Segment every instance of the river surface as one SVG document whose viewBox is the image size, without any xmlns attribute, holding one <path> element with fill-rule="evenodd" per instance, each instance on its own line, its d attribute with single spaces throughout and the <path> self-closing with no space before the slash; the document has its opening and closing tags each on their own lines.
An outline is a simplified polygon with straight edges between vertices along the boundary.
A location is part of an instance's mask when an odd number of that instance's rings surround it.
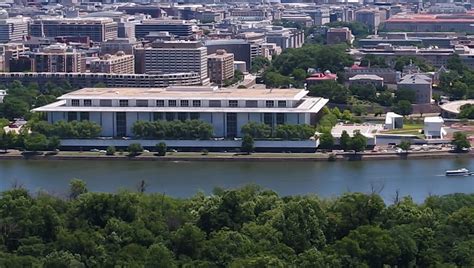
<svg viewBox="0 0 474 268">
<path fill-rule="evenodd" d="M 67 193 L 69 179 L 79 178 L 85 181 L 90 191 L 115 192 L 121 189 L 136 190 L 141 180 L 145 180 L 148 186 L 145 191 L 163 193 L 177 197 L 189 197 L 200 191 L 210 194 L 215 187 L 234 188 L 249 184 L 256 184 L 275 191 L 282 195 L 315 194 L 325 197 L 336 196 L 349 191 L 368 192 L 374 190 L 380 193 L 387 202 L 391 202 L 397 190 L 402 196 L 411 195 L 415 201 L 421 202 L 429 195 L 441 195 L 459 192 L 466 193 L 474 193 L 474 176 L 462 177 L 444 177 L 445 169 L 454 169 L 464 167 L 474 171 L 474 161 L 468 158 L 463 159 L 394 160 L 319 162 L 174 162 L 132 161 L 76 161 L 0 160 L 0 191 L 11 188 L 14 184 L 24 186 L 32 192 L 42 190 L 61 196 Z"/>
</svg>

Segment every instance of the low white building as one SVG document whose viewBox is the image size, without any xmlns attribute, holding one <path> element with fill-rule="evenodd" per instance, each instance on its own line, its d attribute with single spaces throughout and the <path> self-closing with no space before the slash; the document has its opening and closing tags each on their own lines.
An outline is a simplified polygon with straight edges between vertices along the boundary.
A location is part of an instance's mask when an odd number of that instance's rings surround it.
<svg viewBox="0 0 474 268">
<path fill-rule="evenodd" d="M 442 117 L 436 116 L 434 117 L 425 117 L 424 120 L 424 134 L 427 139 L 443 139 L 446 134 L 446 130 L 443 127 L 444 121 Z"/>
<path fill-rule="evenodd" d="M 317 115 L 329 100 L 323 98 L 307 96 L 308 91 L 301 89 L 219 89 L 215 87 L 196 86 L 195 87 L 144 88 L 86 88 L 63 95 L 56 102 L 32 110 L 36 112 L 46 112 L 50 124 L 59 121 L 88 120 L 98 123 L 102 128 L 101 135 L 117 137 L 133 136 L 132 129 L 133 124 L 139 120 L 150 121 L 165 120 L 169 121 L 176 120 L 198 119 L 211 124 L 214 129 L 214 137 L 241 137 L 241 127 L 251 121 L 266 124 L 274 128 L 280 124 L 316 124 Z"/>
<path fill-rule="evenodd" d="M 389 112 L 386 114 L 385 123 L 385 129 L 390 130 L 392 129 L 403 128 L 403 116 L 395 113 L 393 112 Z"/>
<path fill-rule="evenodd" d="M 0 90 L 0 103 L 3 103 L 3 101 L 5 97 L 7 94 L 6 90 Z"/>
</svg>

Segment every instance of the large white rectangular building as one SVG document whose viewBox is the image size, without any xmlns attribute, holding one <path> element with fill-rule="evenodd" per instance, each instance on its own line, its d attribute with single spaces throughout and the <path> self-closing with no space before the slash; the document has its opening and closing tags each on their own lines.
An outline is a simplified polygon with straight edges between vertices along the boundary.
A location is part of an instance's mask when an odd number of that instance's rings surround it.
<svg viewBox="0 0 474 268">
<path fill-rule="evenodd" d="M 32 110 L 36 112 L 46 112 L 50 123 L 59 121 L 88 120 L 98 123 L 102 128 L 102 135 L 116 137 L 133 136 L 132 129 L 133 124 L 139 120 L 151 121 L 162 120 L 170 121 L 175 120 L 198 119 L 210 123 L 214 129 L 214 137 L 241 137 L 241 127 L 251 121 L 267 124 L 273 128 L 280 124 L 316 124 L 317 115 L 329 100 L 317 97 L 307 97 L 308 91 L 301 89 L 220 89 L 216 87 L 175 87 L 142 89 L 144 88 L 86 88 L 66 94 L 58 98 L 58 101 Z"/>
</svg>

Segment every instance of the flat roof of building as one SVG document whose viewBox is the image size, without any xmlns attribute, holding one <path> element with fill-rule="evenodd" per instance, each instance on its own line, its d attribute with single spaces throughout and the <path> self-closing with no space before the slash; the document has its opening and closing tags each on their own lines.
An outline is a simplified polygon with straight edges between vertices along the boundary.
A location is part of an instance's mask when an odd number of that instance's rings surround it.
<svg viewBox="0 0 474 268">
<path fill-rule="evenodd" d="M 84 88 L 61 96 L 57 99 L 76 99 L 80 98 L 97 99 L 119 99 L 123 98 L 132 99 L 209 99 L 227 100 L 229 99 L 262 100 L 270 99 L 293 100 L 299 100 L 307 95 L 308 91 L 301 89 L 240 89 L 236 88 L 228 89 L 219 89 L 216 87 L 196 86 L 182 87 L 174 86 L 176 87 L 158 88 Z"/>
</svg>

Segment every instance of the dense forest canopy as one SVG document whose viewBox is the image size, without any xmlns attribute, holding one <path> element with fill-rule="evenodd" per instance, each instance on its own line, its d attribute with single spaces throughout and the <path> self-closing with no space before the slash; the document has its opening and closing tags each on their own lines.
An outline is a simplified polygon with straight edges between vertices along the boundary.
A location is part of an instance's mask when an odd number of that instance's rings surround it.
<svg viewBox="0 0 474 268">
<path fill-rule="evenodd" d="M 281 197 L 274 192 L 250 185 L 237 190 L 216 189 L 213 195 L 198 194 L 188 199 L 179 199 L 160 194 L 145 194 L 146 184 L 142 183 L 136 192 L 125 191 L 114 194 L 88 192 L 85 184 L 79 180 L 73 180 L 67 197 L 60 198 L 41 192 L 34 195 L 19 187 L 0 194 L 0 267 L 259 267 L 381 267 L 385 265 L 404 267 L 474 267 L 474 195 L 457 194 L 445 196 L 429 196 L 422 205 L 414 203 L 409 197 L 395 198 L 393 204 L 386 204 L 378 194 L 348 193 L 334 199 L 321 199 L 316 196 L 295 196 Z"/>
</svg>

